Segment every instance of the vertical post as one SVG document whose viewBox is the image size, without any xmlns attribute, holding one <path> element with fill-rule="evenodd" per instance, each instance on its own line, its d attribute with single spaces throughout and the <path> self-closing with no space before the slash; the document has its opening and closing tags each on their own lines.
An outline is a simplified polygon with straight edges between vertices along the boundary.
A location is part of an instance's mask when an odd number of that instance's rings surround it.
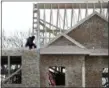
<svg viewBox="0 0 109 88">
<path fill-rule="evenodd" d="M 38 10 L 37 15 L 37 27 L 38 31 L 37 32 L 37 59 L 38 57 L 39 65 L 40 65 L 40 23 L 39 24 L 40 20 L 40 15 L 39 4 L 37 4 L 37 12 Z M 39 70 L 39 74 L 38 73 L 39 77 L 39 84 L 38 84 L 40 88 L 40 71 L 41 70 Z M 39 67 L 39 68 L 40 69 L 40 66 Z"/>
<path fill-rule="evenodd" d="M 79 3 L 79 7 L 78 18 L 78 22 L 80 19 L 81 12 L 80 8 L 81 10 L 81 5 Z"/>
<path fill-rule="evenodd" d="M 72 26 L 72 20 L 74 16 L 73 17 L 74 14 L 73 9 L 73 5 L 72 3 L 72 7 L 71 16 L 71 28 Z"/>
<path fill-rule="evenodd" d="M 66 17 L 65 15 L 66 21 L 66 26 L 68 29 L 68 24 L 67 13 L 68 10 L 66 9 L 67 7 L 67 5 L 65 5 L 66 13 L 65 12 Z"/>
<path fill-rule="evenodd" d="M 88 1 L 86 4 L 86 13 L 85 17 L 87 17 L 88 13 Z"/>
<path fill-rule="evenodd" d="M 44 5 L 44 32 L 45 30 L 44 35 L 44 45 L 46 42 L 46 36 L 47 38 L 46 33 L 46 29 L 45 25 L 46 27 L 45 18 L 45 3 Z"/>
<path fill-rule="evenodd" d="M 93 13 L 95 10 L 95 3 L 93 3 Z"/>
<path fill-rule="evenodd" d="M 1 54 L 0 55 L 2 55 L 2 51 L 3 45 L 2 40 L 3 42 L 3 36 L 2 32 L 3 34 L 2 23 L 2 0 L 1 3 L 1 31 L 0 35 L 1 33 L 1 38 L 0 42 L 2 43 L 0 43 L 1 45 L 0 49 L 1 47 Z M 1 59 L 0 62 L 1 64 Z M 1 69 L 0 71 L 1 73 Z"/>
<path fill-rule="evenodd" d="M 102 14 L 102 2 L 100 2 L 100 14 Z"/>
<path fill-rule="evenodd" d="M 32 36 L 34 33 L 34 5 L 36 4 L 33 4 L 33 23 L 32 27 L 33 25 L 32 30 Z"/>
<path fill-rule="evenodd" d="M 85 58 L 83 58 L 82 65 L 82 87 L 85 88 Z"/>
<path fill-rule="evenodd" d="M 102 12 L 105 16 L 105 8 L 103 6 Z M 102 0 L 102 7 L 104 3 Z"/>
<path fill-rule="evenodd" d="M 106 17 L 108 20 L 109 21 L 109 2 L 108 0 L 107 12 L 106 13 Z M 108 23 L 109 23 L 109 22 L 108 22 Z"/>
<path fill-rule="evenodd" d="M 52 23 L 52 4 L 50 4 L 50 25 L 51 23 L 52 25 L 51 21 Z M 51 38 L 51 32 L 49 35 L 49 42 Z M 52 32 L 51 26 L 51 24 L 50 27 L 50 28 Z"/>
<path fill-rule="evenodd" d="M 38 21 L 37 26 L 38 31 L 37 34 L 37 41 L 38 39 L 37 44 L 37 49 L 40 50 L 40 23 L 39 25 L 40 17 L 40 13 L 38 3 L 37 5 L 37 9 L 38 11 L 37 16 L 38 20 L 36 21 Z"/>
<path fill-rule="evenodd" d="M 64 14 L 64 18 L 63 29 L 63 31 L 65 27 L 65 23 L 66 11 L 66 4 L 63 5 L 65 5 Z"/>
<path fill-rule="evenodd" d="M 57 15 L 57 20 L 56 25 L 58 28 L 58 24 L 59 16 L 59 5 L 58 3 Z M 57 28 L 56 30 L 58 30 Z"/>
<path fill-rule="evenodd" d="M 43 38 L 43 45 L 44 45 L 44 26 L 43 26 L 43 37 L 42 38 Z M 45 22 L 44 19 L 46 19 L 44 18 L 44 13 L 43 13 L 43 23 Z M 44 9 L 43 9 L 44 10 Z M 43 12 L 44 12 L 44 11 Z"/>
<path fill-rule="evenodd" d="M 109 26 L 109 2 L 108 0 L 106 11 L 105 17 L 108 19 L 108 28 Z"/>
</svg>

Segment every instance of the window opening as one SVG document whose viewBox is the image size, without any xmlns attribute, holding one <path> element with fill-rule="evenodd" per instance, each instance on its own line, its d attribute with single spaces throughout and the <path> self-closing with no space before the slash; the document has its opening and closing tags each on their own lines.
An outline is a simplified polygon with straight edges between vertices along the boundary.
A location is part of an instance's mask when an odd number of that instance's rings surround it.
<svg viewBox="0 0 109 88">
<path fill-rule="evenodd" d="M 7 76 L 8 78 L 8 57 L 6 56 L 2 56 L 1 59 L 1 81 L 4 81 Z"/>
<path fill-rule="evenodd" d="M 8 56 L 3 56 L 1 57 L 1 81 L 4 81 L 7 77 L 9 77 L 9 75 L 13 74 L 15 72 L 21 67 L 21 56 L 10 56 L 10 58 L 9 58 L 10 60 L 9 60 L 10 62 L 8 62 Z M 22 77 L 21 71 L 20 71 L 9 79 L 8 82 L 5 83 L 10 83 L 10 84 L 21 84 L 22 78 L 21 77 Z M 7 67 L 10 66 L 10 67 Z M 10 65 L 9 64 L 10 64 Z M 10 69 L 9 69 L 10 68 Z M 10 74 L 9 73 L 10 73 Z"/>
<path fill-rule="evenodd" d="M 53 67 L 49 67 L 49 74 L 48 72 L 49 80 L 49 85 L 52 86 L 65 86 L 65 70 L 66 72 L 65 67 L 61 66 L 51 66 Z"/>
</svg>

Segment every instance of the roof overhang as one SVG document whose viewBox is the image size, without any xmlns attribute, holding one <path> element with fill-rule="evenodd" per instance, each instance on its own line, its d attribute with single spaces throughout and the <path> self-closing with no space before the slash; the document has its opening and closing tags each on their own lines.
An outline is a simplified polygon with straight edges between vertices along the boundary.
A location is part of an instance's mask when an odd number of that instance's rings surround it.
<svg viewBox="0 0 109 88">
<path fill-rule="evenodd" d="M 108 49 L 92 49 L 80 48 L 76 46 L 50 46 L 52 47 L 41 48 L 40 50 L 40 54 L 43 55 L 83 55 L 96 56 L 108 56 Z"/>
</svg>

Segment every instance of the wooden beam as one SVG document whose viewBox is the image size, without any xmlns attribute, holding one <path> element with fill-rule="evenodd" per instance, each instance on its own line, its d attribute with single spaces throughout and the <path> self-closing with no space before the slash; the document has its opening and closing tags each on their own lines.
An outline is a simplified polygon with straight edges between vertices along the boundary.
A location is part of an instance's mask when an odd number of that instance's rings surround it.
<svg viewBox="0 0 109 88">
<path fill-rule="evenodd" d="M 73 5 L 72 3 L 72 5 L 71 16 L 71 28 L 72 26 L 72 20 L 74 16 Z"/>
<path fill-rule="evenodd" d="M 95 3 L 93 3 L 93 13 L 95 10 Z"/>
<path fill-rule="evenodd" d="M 88 13 L 88 1 L 86 4 L 86 12 L 85 17 L 87 17 Z"/>
<path fill-rule="evenodd" d="M 79 7 L 78 16 L 78 22 L 80 20 L 81 10 L 81 5 L 79 3 Z"/>
<path fill-rule="evenodd" d="M 51 28 L 48 28 L 47 32 L 53 33 L 54 30 L 54 33 L 58 32 L 59 34 L 60 30 L 56 29 L 48 30 Z M 42 30 L 44 29 L 40 29 L 40 33 L 41 31 L 42 33 L 46 31 Z M 62 30 L 62 32 L 68 31 L 66 30 Z M 34 32 L 34 34 L 35 34 L 35 33 Z"/>
<path fill-rule="evenodd" d="M 42 19 L 39 20 L 43 22 L 44 22 L 58 29 L 61 29 L 62 31 L 62 29 L 54 25 L 49 23 L 50 22 L 45 21 Z M 36 18 L 37 18 L 37 17 L 36 16 Z"/>
<path fill-rule="evenodd" d="M 32 32 L 32 36 L 34 33 L 34 12 L 35 14 L 34 9 L 34 4 L 33 7 L 33 23 L 32 27 L 33 25 Z"/>
<path fill-rule="evenodd" d="M 46 18 L 45 13 L 46 15 L 45 10 L 45 3 L 44 5 L 44 19 L 43 17 L 44 21 L 44 31 L 45 29 L 44 35 L 45 39 L 44 40 L 44 45 L 46 42 L 46 25 L 45 20 Z"/>
<path fill-rule="evenodd" d="M 67 8 L 66 10 L 67 6 L 68 5 L 65 6 L 66 12 L 66 16 L 65 17 L 66 21 L 65 25 L 66 23 L 67 30 L 68 28 L 68 24 L 67 13 Z"/>
<path fill-rule="evenodd" d="M 47 33 L 51 33 L 56 36 L 57 35 L 57 31 L 53 30 L 49 28 L 44 24 L 41 22 L 39 23 L 46 28 L 46 33 L 49 32 Z M 40 29 L 40 31 L 41 31 L 41 30 Z M 54 31 L 56 32 L 53 32 Z"/>
<path fill-rule="evenodd" d="M 51 23 L 52 25 L 52 4 L 49 6 L 51 7 L 50 10 L 50 25 Z M 51 34 L 51 33 L 49 33 L 49 40 L 50 42 Z M 50 26 L 50 30 L 51 28 L 51 24 Z"/>
<path fill-rule="evenodd" d="M 19 69 L 6 78 L 2 83 L 3 85 L 5 83 L 11 78 L 23 69 L 22 68 L 21 66 Z"/>
<path fill-rule="evenodd" d="M 64 18 L 63 27 L 63 31 L 65 27 L 65 23 L 66 11 L 66 4 L 63 5 L 65 5 L 64 12 Z"/>
<path fill-rule="evenodd" d="M 40 19 L 40 15 L 39 4 L 37 6 L 38 11 L 37 16 L 38 19 L 37 20 L 38 24 L 37 22 L 37 30 L 38 28 L 37 35 L 37 50 L 39 55 L 40 51 L 40 23 L 39 25 Z"/>
<path fill-rule="evenodd" d="M 71 9 L 72 8 L 76 9 L 79 8 L 79 4 L 81 4 L 81 8 L 84 8 L 82 9 L 86 8 L 86 6 L 85 2 L 81 3 L 66 3 L 67 6 L 66 10 L 67 9 Z M 46 9 L 50 9 L 50 5 L 52 4 L 54 6 L 51 8 L 56 9 L 58 8 L 57 3 L 43 3 L 39 3 L 39 7 L 40 9 L 44 9 L 43 4 L 47 5 L 46 6 Z M 93 3 L 95 3 L 96 7 L 96 8 L 100 8 L 100 4 L 97 2 L 89 2 L 88 0 L 88 8 L 93 8 Z M 66 7 L 64 5 L 65 3 L 58 3 L 60 7 L 60 9 L 64 9 Z M 107 8 L 107 5 L 108 1 L 105 1 L 102 6 L 103 8 Z M 73 4 L 73 8 L 72 6 Z"/>
<path fill-rule="evenodd" d="M 102 15 L 102 10 L 103 10 L 102 6 L 102 2 L 100 2 L 100 12 Z"/>
<path fill-rule="evenodd" d="M 81 48 L 86 48 L 84 46 L 69 36 L 65 34 L 62 35 L 69 40 L 76 45 Z"/>
<path fill-rule="evenodd" d="M 57 3 L 58 7 L 57 12 L 57 18 L 56 25 L 58 28 L 58 24 L 59 16 L 59 5 Z"/>
</svg>

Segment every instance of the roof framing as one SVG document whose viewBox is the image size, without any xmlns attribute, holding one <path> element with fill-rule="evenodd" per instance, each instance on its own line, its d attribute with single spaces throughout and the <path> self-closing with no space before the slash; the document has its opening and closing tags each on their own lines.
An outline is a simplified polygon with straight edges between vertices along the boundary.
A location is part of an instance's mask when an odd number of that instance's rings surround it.
<svg viewBox="0 0 109 88">
<path fill-rule="evenodd" d="M 93 13 L 80 21 L 75 25 L 71 28 L 69 29 L 67 29 L 69 30 L 64 33 L 67 34 L 73 30 L 86 21 L 92 17 L 92 16 L 97 15 L 98 16 L 107 22 L 108 22 L 108 20 L 105 16 L 104 18 L 104 15 L 101 14 L 95 11 Z"/>
<path fill-rule="evenodd" d="M 47 9 L 51 9 L 51 4 L 52 4 L 52 9 L 58 9 L 58 5 L 60 9 L 64 9 L 65 8 L 65 4 L 66 4 L 66 8 L 68 9 L 75 8 L 79 8 L 79 5 L 81 5 L 81 8 L 86 8 L 87 7 L 87 3 L 88 3 L 88 8 L 93 8 L 94 7 L 92 1 L 91 3 L 89 2 L 82 2 L 84 3 L 38 3 L 39 5 L 40 10 L 41 9 L 45 9 L 43 8 Z M 96 2 L 94 3 L 96 7 L 96 8 L 100 8 L 101 6 L 100 2 Z M 107 4 L 108 6 L 107 2 L 103 2 L 102 4 L 102 8 L 107 8 Z M 34 8 L 37 7 L 37 4 L 34 4 Z M 45 8 L 44 6 L 45 4 Z"/>
<path fill-rule="evenodd" d="M 65 34 L 63 36 L 76 45 L 81 48 L 85 48 L 85 46 L 84 46 L 78 42 L 76 40 Z"/>
<path fill-rule="evenodd" d="M 102 15 L 95 11 L 93 13 L 80 21 L 75 25 L 67 31 L 64 33 L 62 33 L 56 37 L 56 38 L 45 45 L 44 47 L 46 47 L 53 43 L 54 42 L 58 39 L 63 36 L 69 40 L 74 43 L 81 48 L 86 48 L 84 46 L 72 38 L 70 38 L 67 34 L 78 27 L 80 25 L 92 17 L 92 16 L 97 15 L 101 18 L 105 20 L 107 23 L 108 21 L 108 19 L 107 19 Z M 66 35 L 67 35 L 67 36 L 66 37 Z"/>
<path fill-rule="evenodd" d="M 63 36 L 64 37 L 71 42 L 81 48 L 85 48 L 85 46 L 84 46 L 78 42 L 76 40 L 65 34 L 61 34 L 63 35 L 60 35 L 56 38 L 44 46 L 45 47 L 47 47 L 58 39 Z"/>
</svg>

